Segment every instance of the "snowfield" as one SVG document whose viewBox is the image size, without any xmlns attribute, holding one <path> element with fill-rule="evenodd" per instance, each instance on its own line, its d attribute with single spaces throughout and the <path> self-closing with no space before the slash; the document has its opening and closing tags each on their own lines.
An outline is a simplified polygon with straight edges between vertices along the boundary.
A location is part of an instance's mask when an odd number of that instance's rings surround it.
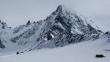
<svg viewBox="0 0 110 62">
<path fill-rule="evenodd" d="M 0 56 L 0 62 L 110 62 L 110 50 L 109 52 L 110 48 L 109 49 L 110 45 L 110 42 L 106 39 L 108 38 L 103 38 L 96 40 L 94 42 L 94 40 L 82 42 L 81 43 L 73 44 L 63 47 L 60 47 L 52 49 L 48 49 L 36 50 L 25 53 L 20 54 L 16 55 L 16 53 L 8 55 L 2 56 Z M 97 54 L 102 54 L 106 57 L 100 58 L 96 58 L 95 55 Z"/>
</svg>

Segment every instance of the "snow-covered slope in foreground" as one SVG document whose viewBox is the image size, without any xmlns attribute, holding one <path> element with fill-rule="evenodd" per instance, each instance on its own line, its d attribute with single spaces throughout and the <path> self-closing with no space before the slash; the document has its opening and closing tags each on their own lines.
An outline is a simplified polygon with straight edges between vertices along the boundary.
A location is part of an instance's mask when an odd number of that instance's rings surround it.
<svg viewBox="0 0 110 62">
<path fill-rule="evenodd" d="M 0 62 L 110 62 L 110 53 L 109 49 L 110 45 L 109 40 L 108 42 L 107 38 L 103 38 L 93 41 L 87 41 L 79 43 L 76 44 L 63 47 L 51 49 L 39 50 L 33 51 L 26 53 L 17 55 L 15 54 L 10 55 L 6 56 L 1 56 L 0 58 Z M 95 55 L 97 54 L 103 54 L 106 56 L 103 58 L 96 58 Z"/>
</svg>

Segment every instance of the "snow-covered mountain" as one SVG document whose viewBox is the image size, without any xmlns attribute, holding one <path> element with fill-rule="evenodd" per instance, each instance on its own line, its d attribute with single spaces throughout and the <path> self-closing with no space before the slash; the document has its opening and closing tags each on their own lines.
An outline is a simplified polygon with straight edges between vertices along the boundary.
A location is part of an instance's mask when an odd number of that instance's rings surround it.
<svg viewBox="0 0 110 62">
<path fill-rule="evenodd" d="M 0 46 L 0 50 L 1 52 L 6 51 L 16 51 L 21 50 L 19 51 L 24 51 L 36 49 L 47 48 L 51 48 L 60 47 L 74 43 L 76 43 L 89 40 L 94 40 L 100 38 L 104 33 L 102 31 L 95 27 L 89 22 L 92 22 L 85 19 L 77 13 L 75 12 L 73 12 L 69 10 L 64 6 L 63 5 L 59 5 L 57 9 L 49 15 L 46 19 L 31 23 L 29 20 L 27 23 L 28 24 L 22 25 L 13 29 L 9 28 L 10 27 L 5 28 L 4 26 L 4 29 L 1 25 L 0 27 L 2 27 L 2 29 L 0 31 L 3 32 L 0 36 L 1 36 L 0 39 L 1 37 Z"/>
</svg>

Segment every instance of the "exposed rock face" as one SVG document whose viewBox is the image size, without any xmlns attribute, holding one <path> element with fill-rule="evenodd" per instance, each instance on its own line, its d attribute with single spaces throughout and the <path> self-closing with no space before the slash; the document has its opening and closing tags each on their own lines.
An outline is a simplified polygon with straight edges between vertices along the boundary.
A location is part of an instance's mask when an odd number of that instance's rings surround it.
<svg viewBox="0 0 110 62">
<path fill-rule="evenodd" d="M 0 29 L 4 29 L 7 28 L 7 25 L 4 21 L 3 23 L 0 19 Z"/>
<path fill-rule="evenodd" d="M 0 48 L 5 48 L 5 46 L 0 39 Z"/>
</svg>

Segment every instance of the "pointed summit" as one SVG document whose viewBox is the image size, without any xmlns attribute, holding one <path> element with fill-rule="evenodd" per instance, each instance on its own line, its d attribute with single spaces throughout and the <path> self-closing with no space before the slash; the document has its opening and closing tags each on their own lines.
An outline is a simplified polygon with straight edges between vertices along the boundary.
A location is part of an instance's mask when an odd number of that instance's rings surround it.
<svg viewBox="0 0 110 62">
<path fill-rule="evenodd" d="M 56 12 L 71 12 L 67 6 L 63 5 L 58 5 L 57 10 L 56 8 Z"/>
<path fill-rule="evenodd" d="M 56 11 L 57 12 L 66 12 L 73 13 L 77 13 L 75 12 L 77 11 L 73 10 L 67 6 L 65 5 L 58 5 Z"/>
<path fill-rule="evenodd" d="M 58 5 L 56 12 L 57 11 L 62 11 L 64 9 L 64 5 Z"/>
<path fill-rule="evenodd" d="M 52 13 L 50 16 L 62 15 L 65 16 L 76 15 L 78 13 L 76 11 L 69 8 L 68 6 L 64 5 L 58 5 L 56 10 L 53 12 Z"/>
</svg>

